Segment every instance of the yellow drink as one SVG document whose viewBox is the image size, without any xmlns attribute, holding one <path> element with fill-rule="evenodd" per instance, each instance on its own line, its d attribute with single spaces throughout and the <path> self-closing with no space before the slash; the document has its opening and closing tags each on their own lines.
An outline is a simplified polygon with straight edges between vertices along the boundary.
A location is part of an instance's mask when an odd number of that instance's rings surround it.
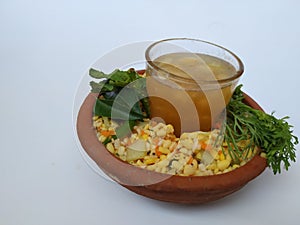
<svg viewBox="0 0 300 225">
<path fill-rule="evenodd" d="M 232 80 L 231 78 L 239 72 L 232 64 L 220 58 L 206 54 L 186 52 L 177 52 L 162 55 L 149 62 L 146 70 L 147 76 L 147 89 L 150 101 L 151 117 L 158 117 L 162 119 L 167 123 L 173 125 L 177 136 L 184 132 L 196 131 L 198 130 L 207 131 L 211 129 L 213 124 L 221 117 L 224 110 L 232 95 L 238 79 Z"/>
</svg>

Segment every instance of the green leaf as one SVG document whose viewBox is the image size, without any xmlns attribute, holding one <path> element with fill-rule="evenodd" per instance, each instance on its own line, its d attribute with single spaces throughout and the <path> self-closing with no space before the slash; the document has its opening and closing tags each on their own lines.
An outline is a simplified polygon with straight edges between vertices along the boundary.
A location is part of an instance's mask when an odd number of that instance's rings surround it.
<svg viewBox="0 0 300 225">
<path fill-rule="evenodd" d="M 292 127 L 286 120 L 288 117 L 277 119 L 272 112 L 271 115 L 259 110 L 254 109 L 243 103 L 244 96 L 241 90 L 242 84 L 236 88 L 236 89 L 227 107 L 227 124 L 224 138 L 228 144 L 243 140 L 248 140 L 255 145 L 261 147 L 265 154 L 266 152 L 268 165 L 272 168 L 274 174 L 281 172 L 281 168 L 282 164 L 287 171 L 290 166 L 290 162 L 295 161 L 296 155 L 295 153 L 296 149 L 295 147 L 298 143 L 298 138 L 293 134 Z M 248 152 L 250 148 L 253 148 L 253 145 L 247 145 L 240 151 L 242 156 L 244 152 Z M 229 148 L 229 155 L 236 155 L 236 148 Z"/>
<path fill-rule="evenodd" d="M 141 77 L 133 68 L 125 71 L 116 70 L 109 74 L 106 74 L 100 71 L 94 69 L 90 69 L 89 73 L 92 78 L 99 79 L 103 79 L 99 82 L 91 81 L 90 84 L 92 92 L 100 93 L 95 103 L 93 113 L 98 116 L 107 117 L 117 120 L 123 121 L 122 125 L 116 130 L 118 137 L 128 134 L 136 122 L 150 116 L 150 108 L 146 88 L 146 79 Z"/>
<path fill-rule="evenodd" d="M 114 85 L 120 87 L 124 87 L 135 80 L 140 78 L 140 77 L 135 70 L 129 69 L 131 70 L 125 71 L 116 70 L 110 74 L 109 75 L 109 82 Z"/>
<path fill-rule="evenodd" d="M 89 75 L 94 78 L 99 79 L 105 78 L 107 79 L 108 77 L 109 76 L 104 73 L 100 71 L 94 70 L 96 69 L 91 68 L 89 71 Z"/>
<path fill-rule="evenodd" d="M 96 83 L 95 81 L 91 81 L 90 84 L 91 88 L 91 92 L 94 93 L 100 93 L 102 89 L 103 85 L 104 84 Z"/>
<path fill-rule="evenodd" d="M 105 81 L 100 81 L 102 82 L 97 83 L 93 81 L 91 81 L 90 84 L 91 88 L 91 92 L 94 93 L 101 93 L 109 91 L 113 91 L 115 88 L 114 86 L 110 84 Z"/>
<path fill-rule="evenodd" d="M 127 120 L 129 121 L 124 121 L 124 123 L 116 129 L 116 135 L 118 138 L 122 138 L 128 135 L 131 131 L 136 123 L 136 121 L 134 120 Z"/>
<path fill-rule="evenodd" d="M 106 139 L 101 143 L 105 145 L 109 143 L 114 139 L 117 139 L 117 136 L 116 135 L 112 135 L 112 136 L 106 138 Z"/>
<path fill-rule="evenodd" d="M 125 105 L 118 101 L 115 101 L 115 99 L 97 99 L 94 108 L 94 115 L 99 116 L 109 117 L 109 118 L 121 120 L 139 120 L 144 118 L 144 116 L 140 110 L 136 110 L 136 106 L 131 109 L 128 105 Z M 112 112 L 113 110 L 113 114 L 112 116 Z"/>
</svg>

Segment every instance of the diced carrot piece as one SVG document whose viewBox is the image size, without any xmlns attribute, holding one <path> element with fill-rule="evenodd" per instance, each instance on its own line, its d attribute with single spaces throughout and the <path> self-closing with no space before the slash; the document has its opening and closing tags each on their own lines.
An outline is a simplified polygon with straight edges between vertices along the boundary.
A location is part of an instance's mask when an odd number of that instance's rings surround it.
<svg viewBox="0 0 300 225">
<path fill-rule="evenodd" d="M 103 130 L 99 133 L 102 133 L 100 134 L 106 137 L 108 137 L 115 134 L 116 133 L 112 130 Z"/>
<path fill-rule="evenodd" d="M 193 157 L 191 155 L 189 159 L 187 162 L 187 164 L 191 164 L 193 161 Z"/>
<path fill-rule="evenodd" d="M 204 142 L 200 142 L 201 149 L 204 150 L 208 150 L 212 149 L 212 146 L 208 144 L 207 144 Z"/>
<path fill-rule="evenodd" d="M 159 149 L 158 145 L 155 149 L 155 152 L 158 157 L 159 157 L 163 154 L 159 151 Z"/>
<path fill-rule="evenodd" d="M 140 135 L 141 136 L 145 135 L 146 134 L 144 130 L 141 130 Z"/>
</svg>

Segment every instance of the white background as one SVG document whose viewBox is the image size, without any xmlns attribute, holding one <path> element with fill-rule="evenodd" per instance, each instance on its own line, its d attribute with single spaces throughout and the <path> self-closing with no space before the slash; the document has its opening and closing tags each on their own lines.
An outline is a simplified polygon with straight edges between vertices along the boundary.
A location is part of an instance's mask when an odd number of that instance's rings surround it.
<svg viewBox="0 0 300 225">
<path fill-rule="evenodd" d="M 241 225 L 298 224 L 300 203 L 300 170 L 298 162 L 291 167 L 289 171 L 275 176 L 269 168 L 260 176 L 238 192 L 225 199 L 207 205 L 189 206 L 159 202 L 136 195 L 117 185 L 102 178 L 91 169 L 78 150 L 74 133 L 72 117 L 73 101 L 79 83 L 83 75 L 94 62 L 104 54 L 119 46 L 138 41 L 149 41 L 172 37 L 193 37 L 213 42 L 228 48 L 240 56 L 245 65 L 245 73 L 240 82 L 244 84 L 244 91 L 249 94 L 269 113 L 275 110 L 277 117 L 290 116 L 289 122 L 294 125 L 295 134 L 299 136 L 300 132 L 299 102 L 300 12 L 300 4 L 298 0 L 274 1 L 237 1 L 155 0 L 125 1 L 75 0 L 71 1 L 55 0 L 48 1 L 26 0 L 0 0 L 0 199 L 0 225 L 26 225 L 133 224 L 155 225 L 172 224 L 222 224 Z"/>
</svg>

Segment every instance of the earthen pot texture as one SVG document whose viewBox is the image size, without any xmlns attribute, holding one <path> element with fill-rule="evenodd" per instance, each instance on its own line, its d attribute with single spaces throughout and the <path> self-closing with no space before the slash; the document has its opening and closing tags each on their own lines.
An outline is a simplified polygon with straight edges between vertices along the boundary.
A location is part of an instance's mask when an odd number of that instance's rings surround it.
<svg viewBox="0 0 300 225">
<path fill-rule="evenodd" d="M 178 203 L 204 203 L 220 199 L 240 189 L 263 172 L 267 165 L 266 159 L 257 155 L 243 166 L 229 172 L 223 174 L 206 176 L 181 176 L 164 174 L 151 171 L 131 165 L 119 159 L 109 152 L 97 138 L 96 131 L 93 126 L 92 116 L 94 104 L 97 98 L 97 94 L 90 93 L 84 101 L 79 111 L 77 119 L 77 133 L 82 146 L 85 151 L 108 176 L 122 186 L 140 195 L 154 199 L 164 201 Z M 245 103 L 256 109 L 263 110 L 252 98 L 245 94 Z"/>
</svg>

